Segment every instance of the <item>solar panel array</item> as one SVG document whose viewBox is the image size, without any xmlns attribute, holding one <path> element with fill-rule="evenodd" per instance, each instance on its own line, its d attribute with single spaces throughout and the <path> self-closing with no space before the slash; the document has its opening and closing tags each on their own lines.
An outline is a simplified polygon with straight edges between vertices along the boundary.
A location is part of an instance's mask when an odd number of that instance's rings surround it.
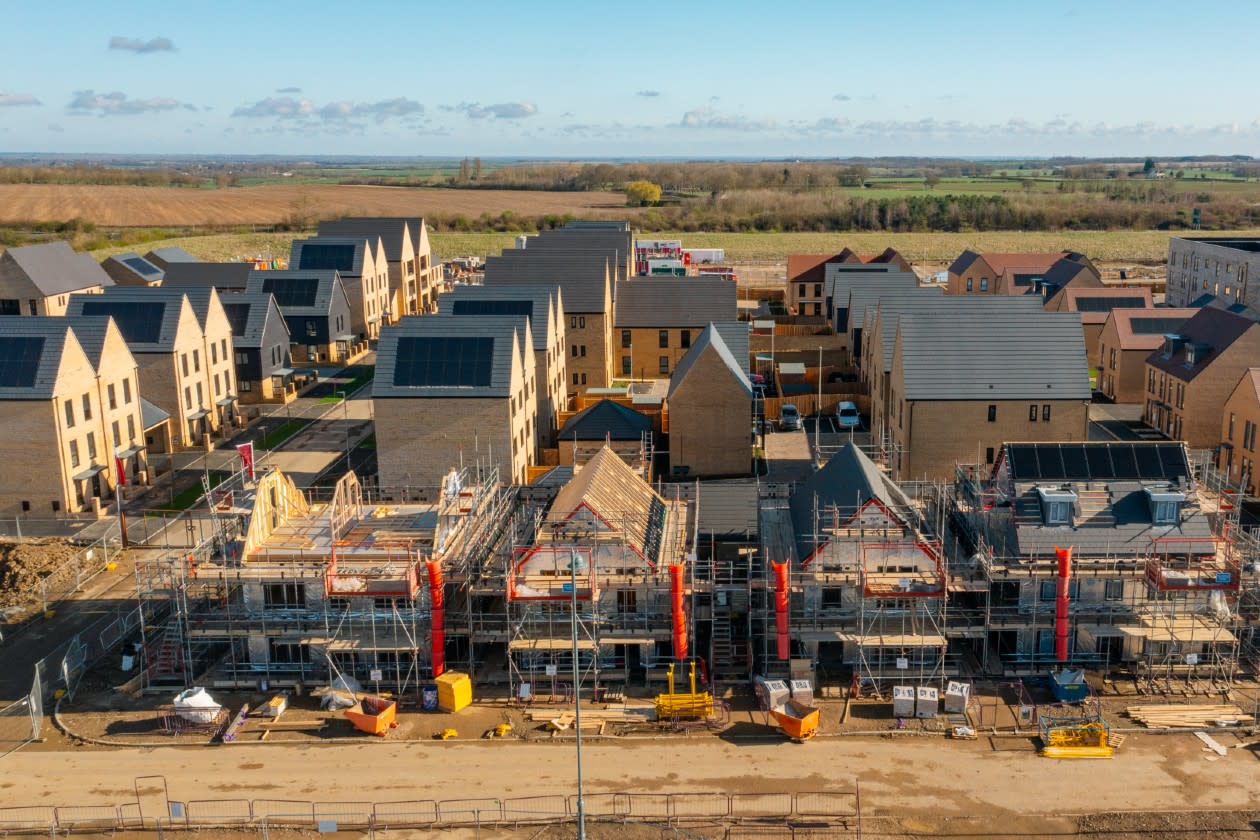
<svg viewBox="0 0 1260 840">
<path fill-rule="evenodd" d="M 226 315 L 230 323 L 233 335 L 237 337 L 244 336 L 247 327 L 250 310 L 250 304 L 245 303 L 225 302 L 223 306 Z"/>
<path fill-rule="evenodd" d="M 311 307 L 315 304 L 319 288 L 319 278 L 313 277 L 285 277 L 265 277 L 262 288 L 263 292 L 270 293 L 276 298 L 277 304 L 281 307 Z"/>
<path fill-rule="evenodd" d="M 303 270 L 326 270 L 331 269 L 343 272 L 351 272 L 354 268 L 355 245 L 349 244 L 330 244 L 306 242 L 301 244 L 300 255 L 300 264 L 296 267 Z"/>
<path fill-rule="evenodd" d="M 155 343 L 160 340 L 162 321 L 165 314 L 166 303 L 162 301 L 150 301 L 84 300 L 81 314 L 87 316 L 112 316 L 117 324 L 125 340 L 129 343 Z"/>
<path fill-rule="evenodd" d="M 1076 308 L 1078 312 L 1107 312 L 1117 308 L 1143 308 L 1147 305 L 1145 299 L 1141 297 L 1077 297 L 1076 302 Z"/>
<path fill-rule="evenodd" d="M 1012 476 L 1016 481 L 1059 480 L 1085 481 L 1090 480 L 1168 480 L 1183 479 L 1191 476 L 1184 447 L 1176 443 L 1066 443 L 1062 444 L 1008 444 Z"/>
<path fill-rule="evenodd" d="M 1166 335 L 1175 332 L 1188 319 L 1184 317 L 1145 317 L 1129 319 L 1130 329 L 1134 334 L 1151 335 Z"/>
<path fill-rule="evenodd" d="M 533 310 L 533 300 L 497 300 L 472 298 L 474 299 L 458 299 L 453 302 L 452 314 L 457 315 L 524 315 L 532 318 Z"/>
<path fill-rule="evenodd" d="M 490 337 L 438 336 L 399 336 L 395 355 L 393 385 L 404 387 L 488 387 L 491 383 L 494 339 Z"/>
<path fill-rule="evenodd" d="M 28 388 L 34 385 L 46 338 L 39 336 L 10 336 L 0 338 L 0 387 Z"/>
<path fill-rule="evenodd" d="M 123 263 L 131 268 L 138 273 L 145 276 L 152 276 L 162 273 L 159 269 L 144 259 L 139 257 L 129 257 L 122 260 Z"/>
</svg>

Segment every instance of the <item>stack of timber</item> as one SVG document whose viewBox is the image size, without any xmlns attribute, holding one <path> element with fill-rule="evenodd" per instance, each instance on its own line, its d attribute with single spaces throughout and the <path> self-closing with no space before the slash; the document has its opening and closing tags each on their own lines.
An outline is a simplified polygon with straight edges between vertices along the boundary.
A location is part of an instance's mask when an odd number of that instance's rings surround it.
<svg viewBox="0 0 1260 840">
<path fill-rule="evenodd" d="M 1255 722 L 1254 718 L 1235 704 L 1194 704 L 1190 705 L 1171 704 L 1167 705 L 1145 705 L 1129 707 L 1125 712 L 1130 718 L 1151 729 L 1196 728 L 1219 726 L 1241 725 Z"/>
</svg>

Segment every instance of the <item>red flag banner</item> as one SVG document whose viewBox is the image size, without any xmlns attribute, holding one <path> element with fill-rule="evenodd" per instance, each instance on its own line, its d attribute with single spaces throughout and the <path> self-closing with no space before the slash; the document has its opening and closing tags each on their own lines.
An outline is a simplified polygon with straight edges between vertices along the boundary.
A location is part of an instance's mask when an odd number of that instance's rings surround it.
<svg viewBox="0 0 1260 840">
<path fill-rule="evenodd" d="M 115 456 L 115 474 L 116 484 L 119 486 L 126 486 L 128 482 L 124 463 L 121 457 Z"/>
<path fill-rule="evenodd" d="M 252 442 L 240 444 L 236 448 L 242 460 L 243 467 L 248 474 L 250 480 L 254 480 L 255 476 L 254 465 L 254 447 Z"/>
</svg>

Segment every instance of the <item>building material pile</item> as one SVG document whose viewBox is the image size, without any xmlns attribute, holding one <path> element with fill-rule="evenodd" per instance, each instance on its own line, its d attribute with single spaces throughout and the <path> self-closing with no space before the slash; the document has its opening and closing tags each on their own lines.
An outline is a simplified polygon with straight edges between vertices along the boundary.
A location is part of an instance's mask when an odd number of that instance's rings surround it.
<svg viewBox="0 0 1260 840">
<path fill-rule="evenodd" d="M 1132 719 L 1151 729 L 1196 728 L 1208 726 L 1229 726 L 1255 722 L 1254 718 L 1235 704 L 1197 704 L 1191 705 L 1169 704 L 1167 705 L 1153 705 L 1133 706 L 1126 709 L 1126 714 Z"/>
<path fill-rule="evenodd" d="M 22 597 L 36 590 L 41 580 L 58 578 L 58 570 L 69 568 L 81 549 L 64 540 L 51 539 L 18 543 L 0 543 L 0 607 L 16 606 L 22 602 Z M 50 580 L 50 588 L 58 581 Z"/>
</svg>

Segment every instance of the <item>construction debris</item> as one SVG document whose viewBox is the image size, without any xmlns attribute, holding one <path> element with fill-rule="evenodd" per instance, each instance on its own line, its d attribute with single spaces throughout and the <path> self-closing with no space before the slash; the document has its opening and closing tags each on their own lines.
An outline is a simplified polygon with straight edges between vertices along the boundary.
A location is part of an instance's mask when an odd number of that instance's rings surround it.
<svg viewBox="0 0 1260 840">
<path fill-rule="evenodd" d="M 1169 704 L 1167 705 L 1146 705 L 1129 707 L 1125 712 L 1130 718 L 1150 729 L 1196 728 L 1208 726 L 1237 726 L 1255 721 L 1253 716 L 1247 714 L 1236 704 Z"/>
</svg>

